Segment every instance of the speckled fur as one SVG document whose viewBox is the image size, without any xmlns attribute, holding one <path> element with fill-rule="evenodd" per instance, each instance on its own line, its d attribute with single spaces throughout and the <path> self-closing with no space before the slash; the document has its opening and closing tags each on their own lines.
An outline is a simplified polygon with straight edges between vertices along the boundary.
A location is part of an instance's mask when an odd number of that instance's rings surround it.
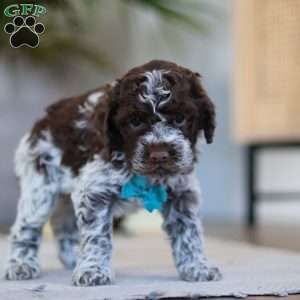
<svg viewBox="0 0 300 300">
<path fill-rule="evenodd" d="M 21 192 L 16 220 L 11 233 L 11 249 L 5 276 L 9 280 L 18 280 L 36 278 L 41 274 L 37 257 L 43 225 L 50 219 L 57 242 L 59 257 L 66 268 L 73 269 L 72 284 L 79 286 L 89 286 L 109 284 L 115 280 L 111 265 L 112 251 L 112 219 L 141 208 L 141 204 L 136 198 L 126 202 L 119 198 L 120 188 L 135 174 L 142 174 L 152 166 L 147 160 L 147 153 L 154 147 L 163 147 L 175 153 L 169 163 L 167 173 L 157 172 L 149 175 L 150 182 L 165 184 L 168 191 L 168 199 L 163 208 L 164 228 L 170 238 L 175 264 L 181 278 L 188 281 L 216 280 L 220 278 L 220 273 L 217 268 L 210 267 L 203 252 L 203 236 L 199 213 L 201 196 L 193 173 L 197 152 L 195 148 L 196 141 L 203 131 L 208 144 L 212 142 L 215 125 L 215 117 L 214 106 L 200 85 L 197 74 L 171 63 L 162 61 L 152 61 L 127 73 L 122 79 L 81 96 L 62 100 L 48 108 L 45 117 L 37 122 L 30 133 L 25 135 L 18 146 L 15 158 L 16 174 L 20 183 Z M 134 110 L 135 114 L 143 112 L 143 129 L 136 131 L 129 124 Z M 179 110 L 184 112 L 187 121 L 180 127 L 175 125 L 172 118 Z"/>
<path fill-rule="evenodd" d="M 93 161 L 89 163 L 83 168 L 75 186 L 72 196 L 78 224 L 80 231 L 80 250 L 78 258 L 78 262 L 73 274 L 72 281 L 74 285 L 87 286 L 112 283 L 113 275 L 111 269 L 112 235 L 112 226 L 113 212 L 114 208 L 117 204 L 119 190 L 122 183 L 128 181 L 129 175 L 124 167 L 116 168 L 110 163 L 102 160 L 100 156 L 96 156 Z"/>
<path fill-rule="evenodd" d="M 203 281 L 218 280 L 221 278 L 221 274 L 217 268 L 209 266 L 208 262 L 204 253 L 203 244 L 203 233 L 200 216 L 201 194 L 197 184 L 195 174 L 193 173 L 189 175 L 175 178 L 166 184 L 170 187 L 168 200 L 164 206 L 162 212 L 163 220 L 164 218 L 163 228 L 167 233 L 171 242 L 172 252 L 176 267 L 178 271 L 180 278 L 186 281 Z"/>
<path fill-rule="evenodd" d="M 37 257 L 37 252 L 41 239 L 42 227 L 47 221 L 54 209 L 58 196 L 61 191 L 70 192 L 72 188 L 72 172 L 66 167 L 60 167 L 61 154 L 60 150 L 53 145 L 52 138 L 49 132 L 47 131 L 41 133 L 39 141 L 33 146 L 30 145 L 30 140 L 29 135 L 25 135 L 21 141 L 17 150 L 15 158 L 16 174 L 20 182 L 21 195 L 19 200 L 18 209 L 16 220 L 11 233 L 11 250 L 5 275 L 6 279 L 21 280 L 35 278 L 40 275 L 40 269 Z M 36 167 L 38 157 L 39 171 Z"/>
</svg>

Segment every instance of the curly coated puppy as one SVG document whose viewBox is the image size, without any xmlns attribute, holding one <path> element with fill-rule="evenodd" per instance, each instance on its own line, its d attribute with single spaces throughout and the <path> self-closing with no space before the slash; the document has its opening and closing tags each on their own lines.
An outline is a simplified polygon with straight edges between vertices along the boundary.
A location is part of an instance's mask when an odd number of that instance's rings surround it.
<svg viewBox="0 0 300 300">
<path fill-rule="evenodd" d="M 212 142 L 215 128 L 215 107 L 200 84 L 200 75 L 171 62 L 155 60 L 131 70 L 119 80 L 78 97 L 64 99 L 48 107 L 45 117 L 36 122 L 32 130 L 23 137 L 17 149 L 15 159 L 15 171 L 20 183 L 21 192 L 16 220 L 11 233 L 11 249 L 5 276 L 11 280 L 18 280 L 36 278 L 41 274 L 37 256 L 43 226 L 49 219 L 58 242 L 59 256 L 63 264 L 68 268 L 74 268 L 72 279 L 73 285 L 86 286 L 109 284 L 114 280 L 111 264 L 112 248 L 112 218 L 140 209 L 142 203 L 138 200 L 126 201 L 119 196 L 122 186 L 134 176 L 145 176 L 150 184 L 161 184 L 167 189 L 167 198 L 162 207 L 163 227 L 170 239 L 174 259 L 180 278 L 187 281 L 199 281 L 216 280 L 221 277 L 219 270 L 209 265 L 203 251 L 203 236 L 199 211 L 201 197 L 194 171 L 197 156 L 196 141 L 203 135 L 208 144 Z M 78 255 L 74 249 L 78 240 L 80 244 Z"/>
</svg>

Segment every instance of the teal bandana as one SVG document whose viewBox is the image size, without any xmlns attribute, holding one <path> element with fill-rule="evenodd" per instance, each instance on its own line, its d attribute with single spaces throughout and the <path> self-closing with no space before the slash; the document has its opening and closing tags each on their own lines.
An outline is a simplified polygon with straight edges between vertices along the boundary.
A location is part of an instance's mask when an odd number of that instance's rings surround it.
<svg viewBox="0 0 300 300">
<path fill-rule="evenodd" d="M 121 193 L 121 197 L 126 201 L 132 198 L 139 198 L 143 202 L 144 208 L 150 212 L 156 209 L 161 211 L 162 204 L 166 201 L 167 197 L 167 193 L 165 187 L 161 185 L 148 185 L 148 181 L 146 176 L 142 176 L 134 175 L 127 183 L 122 186 Z"/>
</svg>

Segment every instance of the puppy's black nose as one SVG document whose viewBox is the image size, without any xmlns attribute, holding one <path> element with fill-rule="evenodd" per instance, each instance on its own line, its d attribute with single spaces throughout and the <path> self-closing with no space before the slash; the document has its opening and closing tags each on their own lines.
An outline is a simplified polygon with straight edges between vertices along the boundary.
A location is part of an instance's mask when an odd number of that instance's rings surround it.
<svg viewBox="0 0 300 300">
<path fill-rule="evenodd" d="M 154 164 L 160 164 L 168 162 L 170 158 L 170 155 L 168 151 L 164 150 L 154 150 L 150 152 L 149 158 L 151 163 Z"/>
</svg>

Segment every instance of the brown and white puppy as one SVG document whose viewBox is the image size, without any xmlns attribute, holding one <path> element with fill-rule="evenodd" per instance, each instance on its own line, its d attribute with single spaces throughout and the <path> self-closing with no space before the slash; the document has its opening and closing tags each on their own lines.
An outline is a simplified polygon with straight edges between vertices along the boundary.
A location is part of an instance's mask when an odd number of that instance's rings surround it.
<svg viewBox="0 0 300 300">
<path fill-rule="evenodd" d="M 202 231 L 199 212 L 201 196 L 194 174 L 195 163 L 197 155 L 196 146 L 197 139 L 203 134 L 208 144 L 212 142 L 215 126 L 215 111 L 214 106 L 201 85 L 198 74 L 170 62 L 156 60 L 133 69 L 115 83 L 105 86 L 79 97 L 64 99 L 49 107 L 44 117 L 36 123 L 31 132 L 23 137 L 16 152 L 15 163 L 16 173 L 20 182 L 21 192 L 16 220 L 12 230 L 11 251 L 5 277 L 12 280 L 36 278 L 41 274 L 37 254 L 41 238 L 42 228 L 49 218 L 58 241 L 60 259 L 67 268 L 75 267 L 72 279 L 74 285 L 88 286 L 112 283 L 113 277 L 111 266 L 112 242 L 112 222 L 113 218 L 141 207 L 138 200 L 124 201 L 119 196 L 121 187 L 135 174 L 148 176 L 149 181 L 166 185 L 168 192 L 168 198 L 162 208 L 163 226 L 170 239 L 175 263 L 181 278 L 188 281 L 218 280 L 221 276 L 217 268 L 210 267 L 203 252 Z M 78 256 L 75 255 L 74 247 L 78 240 L 77 227 L 79 230 L 80 244 Z"/>
</svg>

